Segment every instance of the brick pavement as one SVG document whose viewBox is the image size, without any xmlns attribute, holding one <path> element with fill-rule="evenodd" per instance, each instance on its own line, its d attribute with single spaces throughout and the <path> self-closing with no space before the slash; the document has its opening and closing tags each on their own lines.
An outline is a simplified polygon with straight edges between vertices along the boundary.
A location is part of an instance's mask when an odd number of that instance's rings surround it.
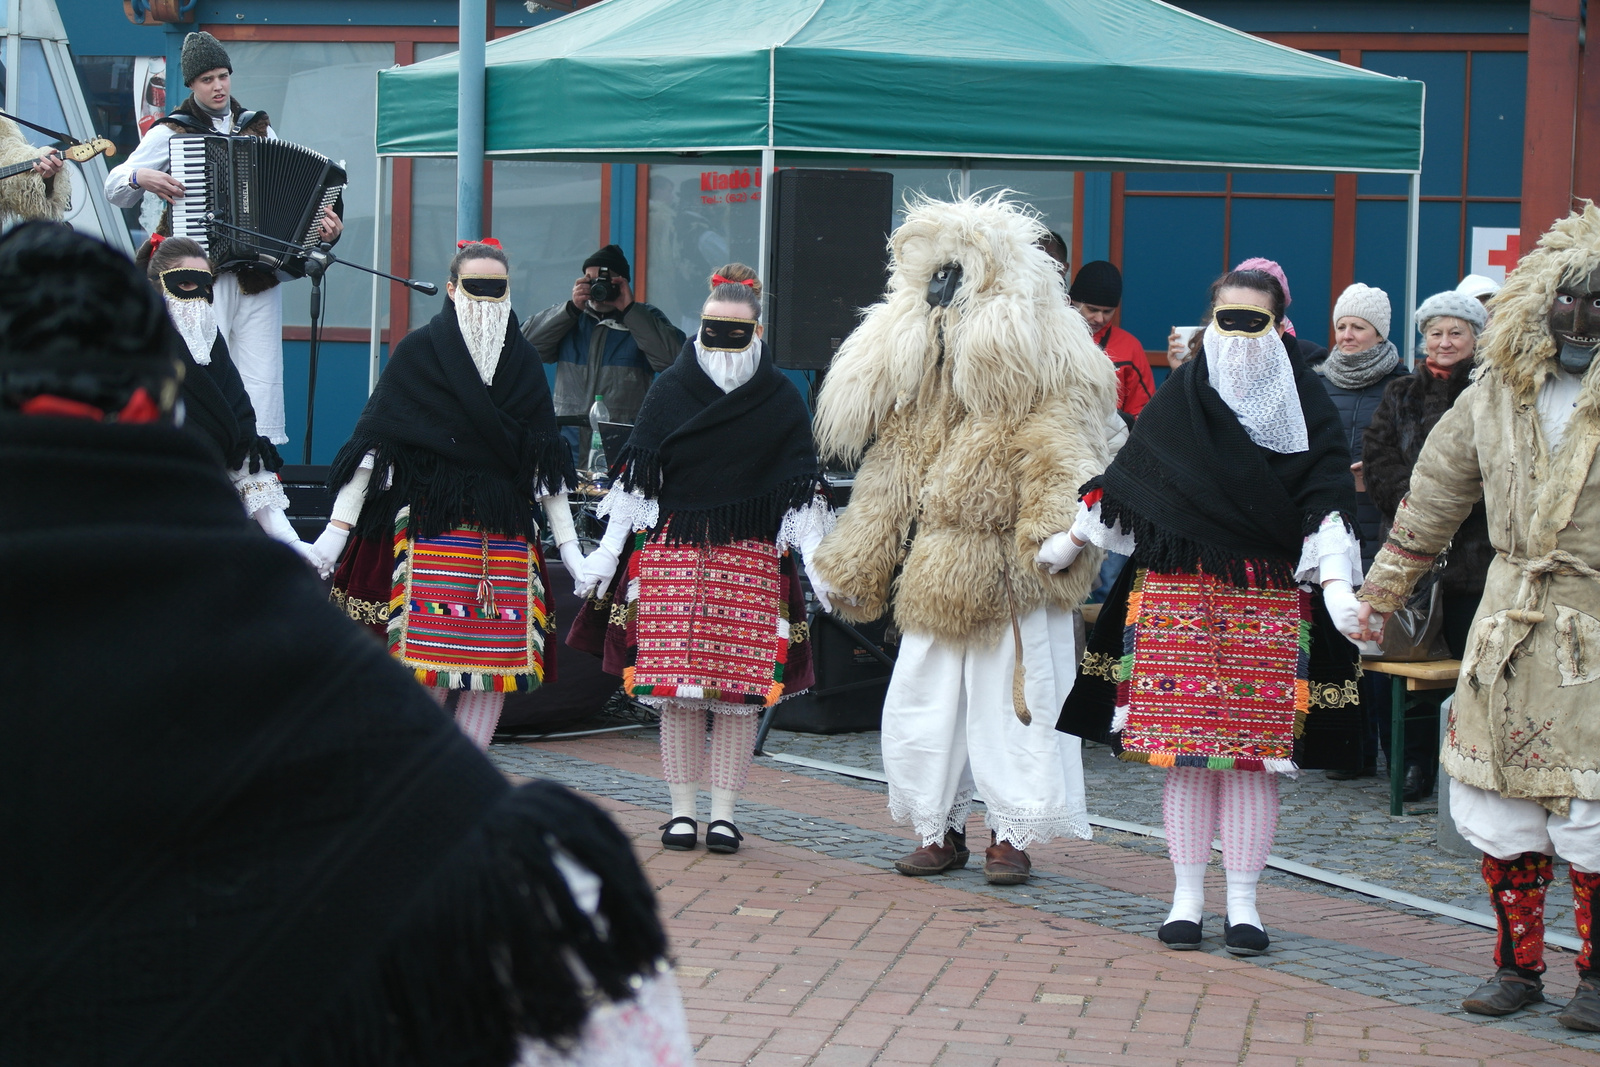
<svg viewBox="0 0 1600 1067">
<path fill-rule="evenodd" d="M 1453 1008 L 1486 966 L 1489 932 L 1302 886 L 1264 885 L 1260 903 L 1276 948 L 1254 962 L 1224 955 L 1215 931 L 1205 953 L 1168 953 L 1151 935 L 1165 913 L 1170 874 L 1164 857 L 1141 850 L 1089 842 L 1054 843 L 1034 851 L 1038 876 L 1028 887 L 989 887 L 975 869 L 936 879 L 905 879 L 886 866 L 904 847 L 905 831 L 888 823 L 881 796 L 836 780 L 815 780 L 788 766 L 757 763 L 739 819 L 748 841 L 736 857 L 663 851 L 657 841 L 664 793 L 654 738 L 636 735 L 533 746 L 497 745 L 491 755 L 508 771 L 562 779 L 596 797 L 633 837 L 662 902 L 702 1063 L 847 1065 L 1076 1063 L 1300 1065 L 1349 1061 L 1404 1064 L 1600 1064 L 1600 1040 L 1558 1027 L 1551 1008 L 1507 1021 L 1483 1021 Z M 1570 956 L 1552 953 L 1551 996 L 1571 991 Z M 1223 899 L 1220 877 L 1207 893 L 1218 906 Z"/>
</svg>

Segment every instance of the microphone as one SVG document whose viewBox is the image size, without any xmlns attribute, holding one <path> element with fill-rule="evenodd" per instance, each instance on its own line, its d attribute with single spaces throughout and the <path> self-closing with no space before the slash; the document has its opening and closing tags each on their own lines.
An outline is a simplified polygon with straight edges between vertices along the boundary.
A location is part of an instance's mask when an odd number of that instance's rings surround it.
<svg viewBox="0 0 1600 1067">
<path fill-rule="evenodd" d="M 409 288 L 424 295 L 431 296 L 437 295 L 439 291 L 437 285 L 433 283 L 408 279 L 403 283 Z"/>
</svg>

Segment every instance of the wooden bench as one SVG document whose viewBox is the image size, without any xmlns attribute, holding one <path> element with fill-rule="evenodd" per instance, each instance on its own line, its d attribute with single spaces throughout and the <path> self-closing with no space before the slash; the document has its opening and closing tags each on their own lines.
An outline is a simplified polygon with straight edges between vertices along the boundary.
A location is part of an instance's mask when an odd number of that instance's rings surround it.
<svg viewBox="0 0 1600 1067">
<path fill-rule="evenodd" d="M 1408 705 L 1415 700 L 1407 695 L 1432 690 L 1455 689 L 1462 662 L 1454 659 L 1408 662 L 1392 662 L 1363 658 L 1362 665 L 1365 671 L 1390 675 L 1392 688 L 1391 737 L 1389 765 L 1390 775 L 1390 815 L 1404 815 L 1402 796 L 1404 779 L 1406 716 Z"/>
</svg>

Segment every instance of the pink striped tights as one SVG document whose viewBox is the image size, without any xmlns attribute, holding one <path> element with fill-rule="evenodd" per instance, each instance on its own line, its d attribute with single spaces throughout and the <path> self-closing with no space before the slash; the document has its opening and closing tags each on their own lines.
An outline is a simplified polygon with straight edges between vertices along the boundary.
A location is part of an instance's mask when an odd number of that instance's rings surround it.
<svg viewBox="0 0 1600 1067">
<path fill-rule="evenodd" d="M 1164 823 L 1176 881 L 1173 908 L 1167 921 L 1186 920 L 1199 923 L 1204 907 L 1204 874 L 1211 855 L 1213 838 L 1220 836 L 1228 887 L 1228 920 L 1235 925 L 1262 926 L 1255 904 L 1257 881 L 1273 844 L 1278 818 L 1277 775 L 1267 772 L 1175 767 L 1168 769 L 1163 792 Z"/>
</svg>

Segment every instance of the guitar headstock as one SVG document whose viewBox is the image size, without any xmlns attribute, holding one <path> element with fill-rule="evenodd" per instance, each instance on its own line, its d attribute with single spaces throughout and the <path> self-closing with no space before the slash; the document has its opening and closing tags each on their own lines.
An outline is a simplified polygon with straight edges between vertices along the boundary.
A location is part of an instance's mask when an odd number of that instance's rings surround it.
<svg viewBox="0 0 1600 1067">
<path fill-rule="evenodd" d="M 84 162 L 102 153 L 111 156 L 115 154 L 115 146 L 110 140 L 102 137 L 97 137 L 90 141 L 70 146 L 64 149 L 62 153 L 65 158 L 80 163 Z"/>
</svg>

